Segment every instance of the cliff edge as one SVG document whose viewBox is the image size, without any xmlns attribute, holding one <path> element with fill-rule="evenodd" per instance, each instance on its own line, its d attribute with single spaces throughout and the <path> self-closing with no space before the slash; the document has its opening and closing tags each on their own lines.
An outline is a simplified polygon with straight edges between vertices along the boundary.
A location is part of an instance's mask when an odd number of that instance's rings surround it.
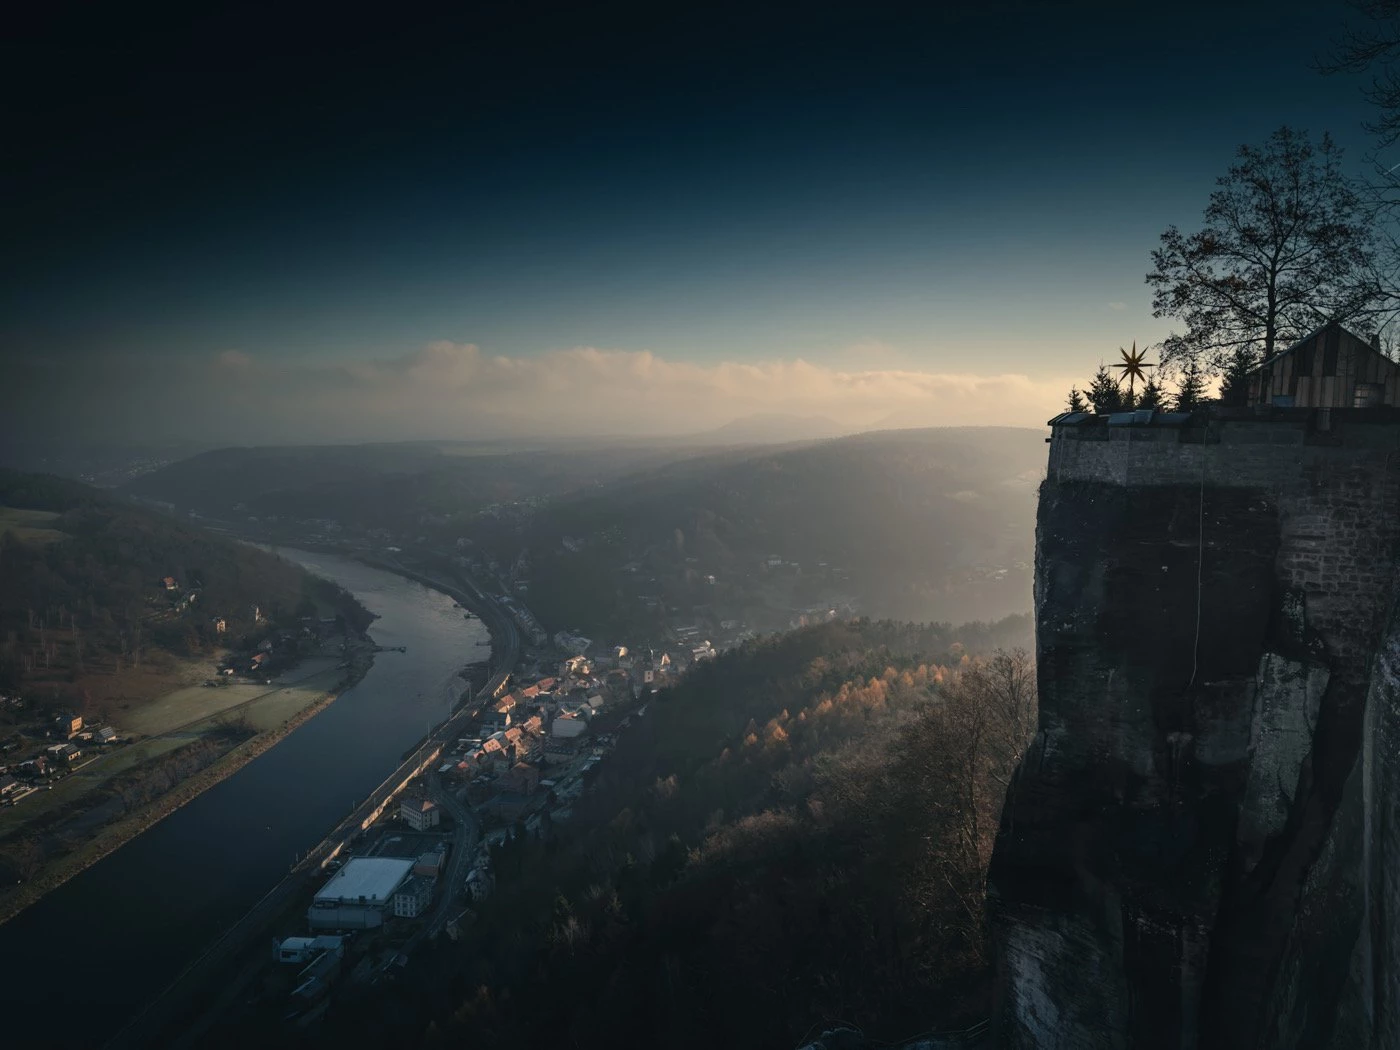
<svg viewBox="0 0 1400 1050">
<path fill-rule="evenodd" d="M 1390 409 L 1057 416 L 1038 511 L 1035 591 L 1040 728 L 1010 788 L 989 877 L 989 905 L 998 961 L 994 1045 L 1011 1048 L 1400 1047 L 1400 955 L 1394 914 L 1400 834 L 1392 815 L 1400 795 L 1400 618 L 1396 614 L 1396 553 L 1400 530 L 1400 412 Z"/>
</svg>

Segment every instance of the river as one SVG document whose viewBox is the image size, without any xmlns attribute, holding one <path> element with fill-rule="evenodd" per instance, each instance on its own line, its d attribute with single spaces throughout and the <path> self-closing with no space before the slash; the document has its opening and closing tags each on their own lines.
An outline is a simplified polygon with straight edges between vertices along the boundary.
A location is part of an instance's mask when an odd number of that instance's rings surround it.
<svg viewBox="0 0 1400 1050">
<path fill-rule="evenodd" d="M 310 848 L 394 769 L 403 753 L 445 717 L 464 684 L 456 675 L 469 662 L 487 658 L 485 626 L 454 608 L 452 599 L 412 581 L 343 558 L 282 548 L 277 552 L 342 585 L 378 616 L 368 633 L 381 646 L 407 646 L 406 653 L 380 652 L 366 676 L 322 712 L 253 761 L 0 927 L 0 949 L 6 1042 L 33 1039 L 55 1046 L 91 1047 L 112 1036 L 141 1006 L 164 988 L 198 953 L 277 883 L 298 854 Z"/>
</svg>

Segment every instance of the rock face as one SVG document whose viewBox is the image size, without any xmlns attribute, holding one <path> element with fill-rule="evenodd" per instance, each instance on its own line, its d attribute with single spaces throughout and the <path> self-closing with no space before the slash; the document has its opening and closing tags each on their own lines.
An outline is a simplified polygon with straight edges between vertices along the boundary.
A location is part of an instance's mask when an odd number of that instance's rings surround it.
<svg viewBox="0 0 1400 1050">
<path fill-rule="evenodd" d="M 1400 636 L 1395 567 L 1400 528 L 1400 417 L 1359 409 L 1230 420 L 1198 416 L 1183 425 L 1108 426 L 1103 418 L 1055 427 L 1037 521 L 1036 602 L 1040 726 L 1010 790 L 988 882 L 999 978 L 993 1044 L 1010 1048 L 1400 1047 Z"/>
</svg>

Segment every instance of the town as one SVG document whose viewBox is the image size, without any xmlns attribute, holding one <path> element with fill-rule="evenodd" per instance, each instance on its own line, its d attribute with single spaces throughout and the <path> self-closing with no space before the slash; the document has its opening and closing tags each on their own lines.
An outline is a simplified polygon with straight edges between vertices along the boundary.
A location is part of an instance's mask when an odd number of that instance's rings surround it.
<svg viewBox="0 0 1400 1050">
<path fill-rule="evenodd" d="M 573 806 L 619 739 L 686 670 L 753 635 L 739 624 L 728 625 L 718 643 L 704 637 L 695 623 L 668 628 L 664 644 L 633 647 L 621 642 L 605 645 L 569 629 L 548 637 L 520 596 L 495 592 L 488 595 L 476 591 L 491 618 L 510 627 L 522 646 L 511 670 L 500 671 L 475 698 L 468 690 L 456 715 L 436 734 L 450 733 L 424 752 L 432 761 L 410 758 L 411 774 L 389 790 L 361 826 L 320 854 L 308 884 L 279 915 L 270 947 L 253 956 L 221 1007 L 295 1025 L 310 1025 L 323 1014 L 336 990 L 396 979 L 415 949 L 438 935 L 456 940 L 491 896 L 496 883 L 496 857 L 520 836 L 544 837 L 571 818 Z M 362 556 L 466 598 L 464 558 L 427 556 L 434 569 L 448 578 L 418 575 L 423 558 L 388 549 Z"/>
</svg>

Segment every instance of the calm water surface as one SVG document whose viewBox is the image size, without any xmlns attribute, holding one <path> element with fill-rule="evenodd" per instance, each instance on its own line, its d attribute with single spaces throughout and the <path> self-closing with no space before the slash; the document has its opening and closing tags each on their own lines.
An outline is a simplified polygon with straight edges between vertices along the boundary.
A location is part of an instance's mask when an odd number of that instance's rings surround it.
<svg viewBox="0 0 1400 1050">
<path fill-rule="evenodd" d="M 407 647 L 407 653 L 379 653 L 365 679 L 276 746 L 0 928 L 0 958 L 6 961 L 0 1001 L 6 1004 L 5 1041 L 30 1036 L 52 1046 L 94 1046 L 112 1034 L 224 929 L 276 884 L 297 855 L 311 847 L 396 766 L 403 752 L 444 717 L 463 684 L 456 674 L 468 663 L 487 658 L 487 631 L 478 619 L 467 620 L 448 597 L 413 582 L 342 558 L 282 549 L 278 552 L 341 584 L 379 617 L 368 631 L 378 645 Z"/>
</svg>

